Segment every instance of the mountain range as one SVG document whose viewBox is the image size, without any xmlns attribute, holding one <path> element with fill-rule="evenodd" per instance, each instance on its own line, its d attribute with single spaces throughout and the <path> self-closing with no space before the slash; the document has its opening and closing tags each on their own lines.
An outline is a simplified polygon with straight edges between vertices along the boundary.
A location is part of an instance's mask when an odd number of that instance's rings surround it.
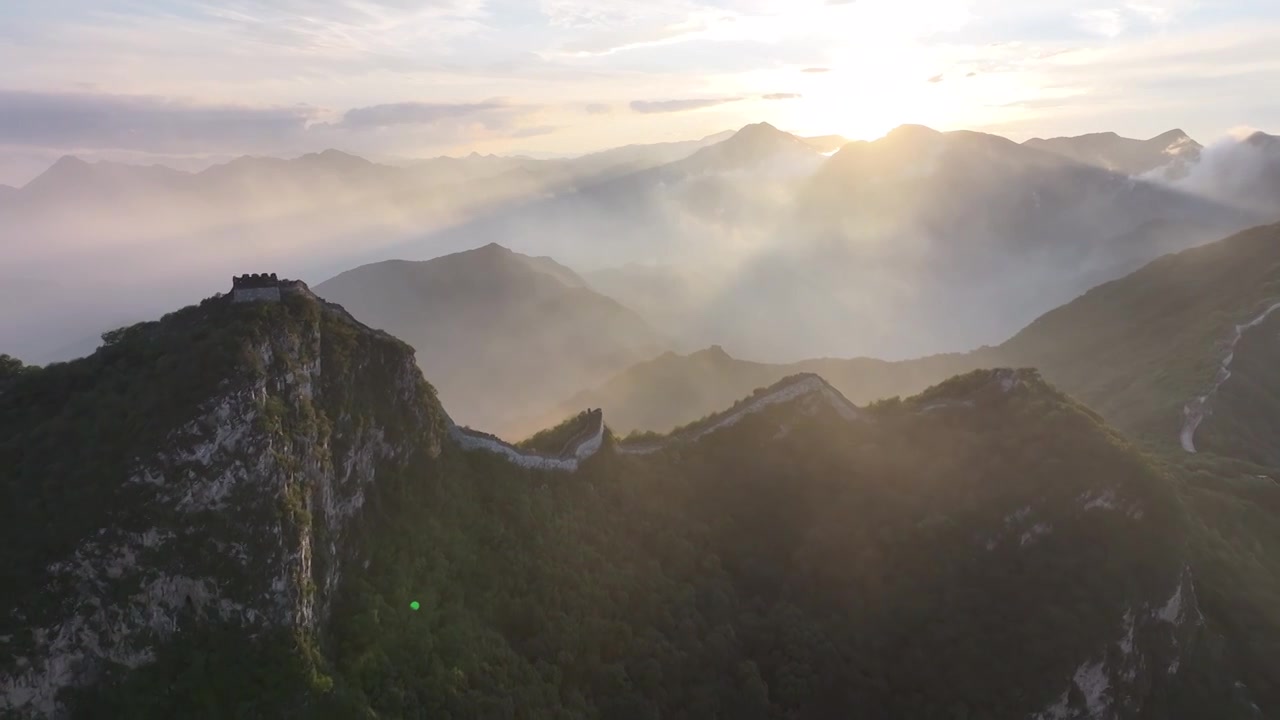
<svg viewBox="0 0 1280 720">
<path fill-rule="evenodd" d="M 787 364 L 758 363 L 735 359 L 720 346 L 683 356 L 670 352 L 624 371 L 598 387 L 576 395 L 548 416 L 557 417 L 573 406 L 609 407 L 612 426 L 622 433 L 637 429 L 662 431 L 696 420 L 734 398 L 798 372 L 820 373 L 851 400 L 861 403 L 917 392 L 952 375 L 977 368 L 997 366 L 1036 367 L 1051 382 L 1093 408 L 1122 430 L 1162 446 L 1179 447 L 1189 412 L 1206 416 L 1193 447 L 1256 462 L 1274 463 L 1277 447 L 1263 427 L 1250 427 L 1280 414 L 1262 368 L 1274 357 L 1271 328 L 1280 317 L 1271 315 L 1280 299 L 1280 224 L 1255 228 L 1217 242 L 1162 257 L 1127 276 L 1102 285 L 1040 317 L 1005 342 L 966 353 L 951 353 L 895 362 L 873 359 L 816 359 Z M 1206 394 L 1210 398 L 1203 409 L 1195 401 Z"/>
<path fill-rule="evenodd" d="M 541 470 L 516 460 L 534 450 L 486 451 L 457 426 L 419 370 L 410 346 L 291 283 L 278 302 L 235 303 L 226 294 L 111 334 L 91 357 L 43 368 L 0 362 L 0 474 L 3 563 L 13 579 L 0 594 L 0 709 L 26 717 L 253 717 L 494 716 L 819 718 L 858 712 L 873 717 L 1101 718 L 1260 718 L 1280 707 L 1276 667 L 1278 561 L 1264 540 L 1275 536 L 1276 485 L 1259 465 L 1147 452 L 1031 370 L 978 370 L 953 377 L 909 398 L 857 408 L 816 375 L 787 376 L 683 431 L 622 441 L 601 426 L 596 442 L 579 444 L 577 471 Z M 1153 265 L 1197 265 L 1266 245 L 1275 227 Z M 557 265 L 491 251 L 562 284 L 571 280 Z"/>
<path fill-rule="evenodd" d="M 387 256 L 383 248 L 423 230 L 458 224 L 502 206 L 672 161 L 716 141 L 716 137 L 665 146 L 638 145 L 613 153 L 562 160 L 493 157 L 440 158 L 406 166 L 381 165 L 333 149 L 292 159 L 242 157 L 195 173 L 65 157 L 25 186 L 0 193 L 0 220 L 7 263 L 0 267 L 0 344 L 29 360 L 43 362 L 69 359 L 64 349 L 85 346 L 86 340 L 119 325 L 120 318 L 143 318 L 216 291 L 229 275 L 257 262 L 292 274 L 321 279 Z M 75 287 L 100 299 L 88 309 L 69 300 L 63 287 Z M 59 277 L 55 285 L 43 278 Z"/>
<path fill-rule="evenodd" d="M 872 143 L 797 137 L 762 123 L 696 142 L 631 147 L 562 162 L 482 156 L 391 166 L 332 151 L 290 160 L 246 157 L 199 173 L 63 160 L 26 187 L 0 193 L 7 229 L 5 291 L 30 302 L 2 306 L 15 347 L 75 347 L 80 359 L 37 367 L 0 355 L 0 529 L 0 716 L 41 718 L 408 717 L 746 718 L 917 717 L 1059 720 L 1251 720 L 1280 714 L 1280 469 L 1280 225 L 1272 224 L 1280 143 L 1262 133 L 1203 148 L 1176 131 L 1142 142 L 1106 135 L 1017 143 L 991 135 L 905 126 Z M 329 279 L 314 286 L 287 280 L 253 302 L 225 293 L 87 341 L 70 329 L 154 313 L 249 256 L 261 271 L 284 257 Z"/>
<path fill-rule="evenodd" d="M 1027 146 L 1058 154 L 1084 164 L 1094 165 L 1112 171 L 1132 176 L 1144 175 L 1155 172 L 1162 178 L 1175 181 L 1184 178 L 1195 163 L 1199 161 L 1203 146 L 1178 128 L 1146 140 L 1138 140 L 1122 137 L 1112 132 L 1046 139 L 1034 138 L 1025 142 Z"/>
<path fill-rule="evenodd" d="M 608 277 L 604 293 L 637 311 L 681 352 L 718 343 L 734 354 L 772 361 L 792 361 L 813 355 L 906 357 L 994 343 L 1054 306 L 1161 255 L 1280 217 L 1276 205 L 1280 160 L 1266 134 L 1203 148 L 1182 178 L 1131 176 L 1122 160 L 1178 136 L 1171 132 L 1150 141 L 1111 140 L 1091 156 L 1096 137 L 1051 142 L 1060 152 L 977 133 L 942 133 L 906 126 L 875 142 L 839 143 L 843 138 L 799 138 L 764 123 L 694 141 L 625 148 L 561 160 L 472 156 L 386 166 L 332 150 L 292 159 L 241 158 L 198 172 L 63 159 L 31 183 L 0 198 L 8 256 L 0 286 L 23 302 L 2 302 L 4 347 L 32 361 L 62 360 L 123 319 L 143 318 L 216 291 L 229 275 L 256 265 L 315 281 L 388 257 L 420 261 L 497 242 L 520 253 L 557 258 L 589 281 Z M 965 322 L 945 321 L 935 308 L 944 301 L 974 307 Z M 96 296 L 94 308 L 77 307 L 60 288 L 71 286 Z M 758 303 L 767 294 L 784 302 Z"/>
</svg>

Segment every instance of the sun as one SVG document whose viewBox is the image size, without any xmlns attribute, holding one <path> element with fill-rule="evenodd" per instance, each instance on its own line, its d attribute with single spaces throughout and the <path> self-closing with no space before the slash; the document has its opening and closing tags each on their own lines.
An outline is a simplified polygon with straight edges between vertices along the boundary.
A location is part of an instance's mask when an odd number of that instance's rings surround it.
<svg viewBox="0 0 1280 720">
<path fill-rule="evenodd" d="M 936 127 L 950 127 L 966 113 L 966 84 L 952 81 L 963 79 L 963 72 L 950 79 L 946 74 L 953 66 L 945 48 L 922 39 L 926 31 L 963 25 L 968 12 L 952 3 L 939 3 L 936 12 L 922 13 L 901 3 L 884 0 L 868 0 L 864 2 L 823 6 L 821 18 L 823 25 L 814 39 L 822 45 L 826 73 L 797 73 L 788 78 L 776 77 L 776 83 L 795 87 L 802 98 L 786 109 L 787 125 L 808 134 L 839 134 L 852 139 L 876 139 L 901 124 L 921 124 Z"/>
</svg>

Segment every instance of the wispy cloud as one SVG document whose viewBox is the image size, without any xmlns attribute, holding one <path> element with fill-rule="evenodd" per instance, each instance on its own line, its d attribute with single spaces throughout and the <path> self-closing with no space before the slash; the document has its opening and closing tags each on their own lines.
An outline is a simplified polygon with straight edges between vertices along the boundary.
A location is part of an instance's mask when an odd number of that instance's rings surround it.
<svg viewBox="0 0 1280 720">
<path fill-rule="evenodd" d="M 729 98 L 677 99 L 652 101 L 634 101 L 630 103 L 631 109 L 635 112 L 644 114 L 681 112 L 695 110 L 740 101 L 741 97 L 733 97 Z"/>
<path fill-rule="evenodd" d="M 1112 38 L 1119 36 L 1127 29 L 1129 20 L 1125 12 L 1122 8 L 1099 9 L 1083 10 L 1076 13 L 1076 18 L 1082 28 L 1091 33 Z"/>
<path fill-rule="evenodd" d="M 803 95 L 798 93 L 770 93 L 760 96 L 765 100 L 786 100 L 799 99 L 803 97 Z"/>
<path fill-rule="evenodd" d="M 338 126 L 347 129 L 383 128 L 401 125 L 431 125 L 461 120 L 475 121 L 488 127 L 508 126 L 514 117 L 524 111 L 501 100 L 489 100 L 476 103 L 442 103 L 408 102 L 386 104 L 352 109 L 346 112 Z"/>
<path fill-rule="evenodd" d="M 0 90 L 9 93 L 0 109 L 0 142 L 15 147 L 84 144 L 192 154 L 242 147 L 284 153 L 326 141 L 357 149 L 489 141 L 544 127 L 576 130 L 540 134 L 528 149 L 569 152 L 637 141 L 636 133 L 697 136 L 719 130 L 724 123 L 766 120 L 817 133 L 838 132 L 864 137 L 903 122 L 995 127 L 1063 121 L 1063 135 L 1082 125 L 1175 115 L 1179 125 L 1207 125 L 1205 136 L 1235 124 L 1280 125 L 1280 106 L 1255 90 L 1275 68 L 1274 44 L 1254 37 L 1280 24 L 1280 7 L 1254 0 L 1142 0 L 1014 2 L 1010 0 L 860 0 L 846 3 L 827 0 L 335 0 L 49 0 L 0 3 Z M 7 111 L 18 91 L 28 91 L 21 117 Z M 732 102 L 739 98 L 796 100 L 790 103 Z M 871 101 L 854 110 L 847 99 L 852 95 Z M 1225 93 L 1225 100 L 1205 104 L 1197 98 Z M 1013 102 L 1055 102 L 1054 109 Z M 609 123 L 588 116 L 611 114 Z M 685 112 L 718 106 L 717 112 Z"/>
<path fill-rule="evenodd" d="M 84 93 L 51 93 L 0 91 L 0 144 L 49 147 L 141 150 L 156 152 L 185 152 L 197 147 L 210 151 L 262 148 L 290 144 L 317 115 L 316 109 L 304 106 L 259 108 L 228 105 L 204 105 L 149 96 L 130 96 Z"/>
</svg>

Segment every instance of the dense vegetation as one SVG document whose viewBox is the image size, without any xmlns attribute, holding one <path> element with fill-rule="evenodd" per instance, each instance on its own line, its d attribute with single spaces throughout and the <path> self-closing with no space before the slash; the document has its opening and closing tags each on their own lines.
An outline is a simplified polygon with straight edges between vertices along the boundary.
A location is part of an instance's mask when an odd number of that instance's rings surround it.
<svg viewBox="0 0 1280 720">
<path fill-rule="evenodd" d="M 553 427 L 538 432 L 517 444 L 520 448 L 550 455 L 558 455 L 563 453 L 572 442 L 589 434 L 599 426 L 595 424 L 595 416 L 589 411 L 584 411 L 566 419 Z"/>
<path fill-rule="evenodd" d="M 386 717 L 828 718 L 857 709 L 865 718 L 1025 718 L 1063 691 L 1079 660 L 1121 635 L 1125 610 L 1168 597 L 1179 569 L 1182 516 L 1170 485 L 1091 415 L 1039 386 L 1007 399 L 977 392 L 991 380 L 985 372 L 941 391 L 973 400 L 964 412 L 923 416 L 902 402 L 882 405 L 876 422 L 848 426 L 831 413 L 797 418 L 793 408 L 777 407 L 699 443 L 650 458 L 598 455 L 575 477 L 519 471 L 489 456 L 448 453 L 428 483 L 416 478 L 381 488 L 367 542 L 374 551 L 368 573 L 348 586 L 331 638 L 339 697 Z M 1145 509 L 1141 524 L 1120 513 L 1081 512 L 1079 496 L 1106 486 Z M 1210 671 L 1200 676 L 1188 702 L 1217 709 L 1228 686 Z M 1022 535 L 1042 523 L 1053 530 L 1025 541 Z M 1023 507 L 1033 508 L 1024 525 L 1009 519 Z M 780 422 L 794 425 L 785 438 L 776 438 Z"/>
<path fill-rule="evenodd" d="M 262 334 L 270 321 L 285 311 L 282 306 L 233 306 L 218 297 L 168 315 L 160 321 L 137 324 L 104 334 L 104 346 L 88 358 L 19 373 L 3 391 L 0 407 L 0 562 L 9 579 L 0 584 L 0 607 L 21 607 L 19 593 L 43 586 L 49 559 L 65 557 L 83 537 L 114 522 L 139 499 L 125 482 L 138 455 L 158 446 L 169 432 L 191 419 L 219 387 L 255 365 L 257 359 L 247 352 L 249 342 Z M 9 635 L 23 627 L 18 615 L 0 612 L 0 635 Z M 29 607 L 36 614 L 53 608 L 36 605 Z"/>
<path fill-rule="evenodd" d="M 1133 435 L 1169 446 L 1177 441 L 1184 403 L 1210 389 L 1236 325 L 1250 320 L 1280 299 L 1280 224 L 1256 228 L 1218 242 L 1157 259 L 1132 275 L 1093 289 L 1075 301 L 1044 315 L 997 351 L 1002 361 L 1038 367 L 1050 380 L 1107 417 L 1108 421 Z M 1280 415 L 1280 406 L 1274 406 L 1271 413 Z"/>
<path fill-rule="evenodd" d="M 671 354 L 634 366 L 595 389 L 576 395 L 572 404 L 606 407 L 611 425 L 620 432 L 663 431 L 720 409 L 756 388 L 800 372 L 816 372 L 858 405 L 893 396 L 914 394 L 949 377 L 983 367 L 1036 367 L 1055 385 L 1087 405 L 1130 436 L 1166 450 L 1176 446 L 1184 404 L 1211 388 L 1237 324 L 1247 322 L 1280 299 L 1280 224 L 1256 228 L 1205 246 L 1162 257 L 1126 277 L 1102 285 L 1040 318 L 1005 343 L 963 354 L 948 354 L 897 362 L 868 359 L 817 359 L 779 366 L 738 360 L 715 348 L 684 357 Z M 1280 416 L 1280 394 L 1263 370 L 1272 353 L 1255 354 L 1258 371 L 1239 395 L 1252 395 L 1237 424 L 1219 433 L 1221 451 L 1260 461 L 1268 452 L 1273 461 L 1280 461 L 1280 452 L 1262 440 Z M 1229 441 L 1239 433 L 1250 437 L 1242 444 Z M 1267 337 L 1256 333 L 1255 344 Z M 1250 361 L 1242 356 L 1240 370 Z"/>
<path fill-rule="evenodd" d="M 1148 617 L 1174 593 L 1190 559 L 1211 626 L 1143 626 L 1138 633 L 1145 663 L 1131 685 L 1115 686 L 1160 718 L 1248 717 L 1248 698 L 1275 703 L 1280 564 L 1268 549 L 1279 536 L 1272 489 L 1237 466 L 1155 466 L 1092 413 L 1049 387 L 1034 374 L 981 371 L 954 378 L 915 398 L 877 403 L 868 421 L 845 421 L 829 410 L 779 404 L 701 440 L 644 457 L 600 452 L 573 475 L 523 470 L 487 453 L 465 453 L 446 443 L 438 455 L 415 424 L 442 421 L 431 392 L 421 393 L 425 417 L 400 416 L 392 440 L 421 442 L 410 465 L 378 476 L 342 546 L 348 561 L 327 621 L 316 637 L 283 632 L 249 636 L 235 626 L 191 616 L 153 664 L 135 673 L 112 672 L 99 686 L 70 697 L 77 717 L 520 718 L 752 718 L 785 720 L 832 717 L 985 719 L 1025 718 L 1057 700 L 1083 661 L 1100 660 L 1120 671 L 1133 659 L 1114 649 L 1130 614 Z M 66 553 L 131 500 L 121 485 L 133 456 L 152 446 L 237 372 L 262 372 L 246 349 L 269 322 L 286 329 L 317 308 L 311 303 L 240 307 L 212 301 L 165 319 L 111 334 L 104 349 L 85 361 L 19 374 L 0 402 L 6 509 L 5 566 L 20 571 L 0 599 L 30 608 L 43 564 Z M 326 329 L 321 363 L 332 376 L 307 403 L 279 403 L 265 416 L 274 438 L 296 443 L 326 425 L 333 445 L 351 441 L 338 427 L 394 401 L 385 368 L 371 367 L 364 331 L 339 322 Z M 1090 510 L 1087 501 L 1105 496 L 1114 508 Z M 1177 660 L 1186 668 L 1173 677 L 1157 672 Z M 279 512 L 299 512 L 287 490 Z M 1210 481 L 1225 474 L 1239 479 L 1224 488 Z M 1240 696 L 1237 679 L 1258 694 Z"/>
<path fill-rule="evenodd" d="M 1231 357 L 1230 374 L 1213 395 L 1208 404 L 1208 413 L 1196 433 L 1196 446 L 1198 450 L 1224 456 L 1244 459 L 1262 465 L 1280 468 L 1280 373 L 1275 372 L 1280 359 L 1280 312 L 1276 312 L 1254 327 L 1245 330 Z"/>
<path fill-rule="evenodd" d="M 1280 487 L 1266 469 L 1240 461 L 1211 457 L 1200 457 L 1166 463 L 1165 470 L 1179 481 L 1194 524 L 1188 538 L 1198 579 L 1197 588 L 1198 598 L 1214 632 L 1222 637 L 1219 662 L 1235 674 L 1263 708 L 1276 708 L 1280 702 L 1280 678 L 1274 669 L 1280 666 Z"/>
</svg>

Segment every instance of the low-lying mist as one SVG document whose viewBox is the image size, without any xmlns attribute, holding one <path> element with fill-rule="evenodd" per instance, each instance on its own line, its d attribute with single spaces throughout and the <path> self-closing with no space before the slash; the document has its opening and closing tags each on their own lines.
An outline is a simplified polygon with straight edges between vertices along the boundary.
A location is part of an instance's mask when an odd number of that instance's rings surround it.
<svg viewBox="0 0 1280 720">
<path fill-rule="evenodd" d="M 1274 137 L 1248 132 L 1205 147 L 1179 178 L 1133 177 L 994 136 L 906 127 L 876 142 L 852 142 L 831 157 L 766 124 L 700 143 L 638 146 L 564 162 L 486 157 L 441 159 L 392 168 L 333 151 L 291 160 L 243 158 L 196 173 L 65 159 L 23 188 L 0 197 L 5 262 L 0 268 L 0 349 L 32 363 L 68 359 L 92 349 L 100 332 L 227 290 L 231 274 L 267 271 L 316 283 L 362 264 L 392 258 L 421 260 L 495 243 L 532 256 L 548 255 L 582 273 L 592 288 L 638 313 L 678 351 L 720 344 L 738 357 L 777 362 L 824 356 L 910 357 L 1001 342 L 1038 315 L 1157 257 L 1277 217 L 1280 157 Z"/>
</svg>

